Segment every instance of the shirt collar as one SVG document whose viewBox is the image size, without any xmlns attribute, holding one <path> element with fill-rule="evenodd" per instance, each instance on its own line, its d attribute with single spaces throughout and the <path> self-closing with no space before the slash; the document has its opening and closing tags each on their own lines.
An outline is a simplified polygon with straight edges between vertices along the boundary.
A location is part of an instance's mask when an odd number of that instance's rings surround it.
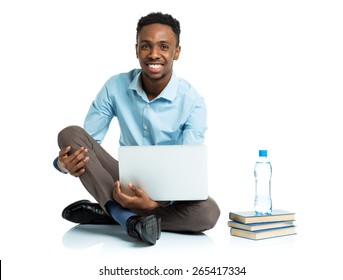
<svg viewBox="0 0 343 280">
<path fill-rule="evenodd" d="M 173 72 L 171 78 L 169 82 L 162 92 L 159 95 L 156 99 L 159 98 L 163 98 L 167 100 L 172 101 L 176 98 L 178 85 L 178 78 Z M 141 97 L 144 93 L 145 96 L 145 93 L 142 87 L 141 80 L 141 71 L 139 71 L 132 81 L 128 89 L 135 90 Z"/>
</svg>

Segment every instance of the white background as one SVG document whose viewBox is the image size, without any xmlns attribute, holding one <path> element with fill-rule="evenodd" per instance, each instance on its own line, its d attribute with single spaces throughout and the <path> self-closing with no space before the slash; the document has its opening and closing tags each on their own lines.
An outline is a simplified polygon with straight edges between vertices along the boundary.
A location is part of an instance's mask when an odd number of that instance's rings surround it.
<svg viewBox="0 0 343 280">
<path fill-rule="evenodd" d="M 322 277 L 326 279 L 336 279 L 342 275 L 339 258 L 342 247 L 341 205 L 343 140 L 342 132 L 343 22 L 343 6 L 340 1 L 219 1 L 88 1 L 12 1 L 0 1 L 0 23 L 1 161 L 1 204 L 0 257 L 4 279 L 104 279 L 97 272 L 102 266 L 147 267 L 151 266 L 191 268 L 195 266 L 245 266 L 247 273 L 242 279 L 280 279 Z M 89 238 L 103 234 L 101 230 L 76 243 L 74 247 L 65 241 L 66 232 L 74 226 L 60 217 L 61 210 L 68 204 L 81 198 L 90 198 L 77 179 L 57 173 L 51 164 L 58 152 L 56 137 L 59 130 L 70 124 L 81 125 L 91 102 L 110 75 L 128 71 L 138 66 L 134 50 L 137 20 L 151 11 L 160 11 L 172 14 L 181 22 L 181 55 L 174 68 L 177 74 L 191 82 L 206 99 L 209 113 L 207 139 L 210 162 L 210 192 L 220 206 L 222 214 L 217 226 L 197 243 L 197 236 L 164 235 L 174 242 L 166 245 L 162 238 L 156 246 L 123 249 L 112 243 L 94 245 Z M 297 212 L 297 236 L 255 242 L 231 237 L 226 223 L 230 211 L 252 210 L 254 191 L 253 167 L 259 148 L 268 149 L 273 168 L 272 194 L 274 207 Z M 115 122 L 103 145 L 115 156 L 118 144 L 118 130 Z M 202 276 L 208 279 L 224 278 L 224 276 Z"/>
</svg>

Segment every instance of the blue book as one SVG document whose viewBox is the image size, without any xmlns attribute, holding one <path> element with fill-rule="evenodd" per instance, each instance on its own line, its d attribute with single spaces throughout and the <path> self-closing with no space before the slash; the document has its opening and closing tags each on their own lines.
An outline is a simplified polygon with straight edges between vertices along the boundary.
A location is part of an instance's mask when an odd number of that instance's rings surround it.
<svg viewBox="0 0 343 280">
<path fill-rule="evenodd" d="M 272 213 L 268 215 L 258 215 L 253 211 L 231 212 L 229 213 L 229 217 L 231 220 L 239 222 L 244 224 L 259 223 L 273 222 L 290 221 L 295 220 L 295 213 L 282 210 L 278 209 L 274 209 L 276 210 L 272 210 Z"/>
<path fill-rule="evenodd" d="M 230 221 L 232 220 L 228 221 L 228 226 L 230 227 L 237 228 L 250 231 L 255 231 L 268 229 L 272 229 L 285 227 L 294 226 L 293 221 L 270 222 L 268 222 L 256 223 L 246 224 L 235 221 Z"/>
</svg>

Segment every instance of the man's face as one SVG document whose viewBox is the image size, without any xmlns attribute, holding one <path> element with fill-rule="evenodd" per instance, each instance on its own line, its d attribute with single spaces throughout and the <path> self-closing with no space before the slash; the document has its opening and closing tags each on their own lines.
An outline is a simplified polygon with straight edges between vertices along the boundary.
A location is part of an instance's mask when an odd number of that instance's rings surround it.
<svg viewBox="0 0 343 280">
<path fill-rule="evenodd" d="M 161 24 L 151 24 L 143 27 L 138 34 L 137 39 L 136 52 L 143 74 L 143 78 L 147 78 L 151 80 L 158 80 L 160 81 L 164 79 L 168 82 L 172 74 L 173 61 L 178 59 L 181 50 L 180 46 L 177 46 L 177 40 L 175 34 L 170 26 Z"/>
</svg>

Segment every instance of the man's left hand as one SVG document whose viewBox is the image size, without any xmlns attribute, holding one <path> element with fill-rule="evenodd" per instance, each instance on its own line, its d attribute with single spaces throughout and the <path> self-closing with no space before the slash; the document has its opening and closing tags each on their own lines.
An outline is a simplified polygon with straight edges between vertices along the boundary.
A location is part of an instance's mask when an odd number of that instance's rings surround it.
<svg viewBox="0 0 343 280">
<path fill-rule="evenodd" d="M 119 181 L 116 181 L 115 186 L 113 190 L 113 198 L 123 207 L 133 211 L 142 212 L 146 212 L 151 211 L 160 206 L 160 203 L 152 200 L 150 198 L 143 190 L 131 184 L 128 185 L 129 188 L 133 194 L 134 195 L 129 195 L 124 193 L 121 188 L 120 183 Z"/>
</svg>

